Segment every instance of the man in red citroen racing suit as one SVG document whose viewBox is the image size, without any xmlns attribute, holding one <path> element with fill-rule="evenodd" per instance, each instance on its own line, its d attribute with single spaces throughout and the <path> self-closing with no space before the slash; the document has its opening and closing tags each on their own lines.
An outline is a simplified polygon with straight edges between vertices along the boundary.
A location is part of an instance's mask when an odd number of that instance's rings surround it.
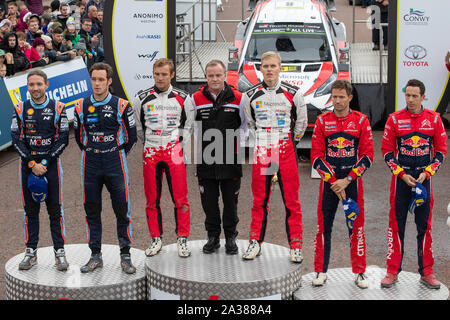
<svg viewBox="0 0 450 320">
<path fill-rule="evenodd" d="M 332 95 L 334 110 L 319 116 L 316 121 L 312 138 L 311 159 L 313 168 L 317 170 L 321 177 L 317 214 L 318 218 L 318 228 L 315 239 L 315 258 L 314 263 L 316 278 L 312 281 L 313 286 L 323 285 L 326 280 L 331 248 L 331 237 L 333 222 L 339 201 L 349 198 L 357 202 L 359 209 L 359 213 L 354 221 L 353 229 L 349 228 L 349 234 L 351 242 L 351 253 L 352 271 L 356 274 L 355 283 L 361 288 L 368 288 L 368 282 L 364 274 L 366 267 L 366 248 L 364 230 L 364 200 L 362 176 L 371 165 L 374 157 L 372 131 L 368 118 L 359 112 L 350 109 L 349 104 L 352 98 L 352 85 L 346 80 L 336 80 L 332 86 Z"/>
<path fill-rule="evenodd" d="M 187 240 L 190 230 L 190 209 L 187 197 L 186 169 L 180 140 L 188 138 L 193 122 L 193 110 L 191 100 L 187 93 L 172 87 L 170 83 L 175 74 L 173 61 L 162 57 L 153 64 L 153 72 L 155 85 L 148 89 L 138 92 L 133 103 L 136 115 L 138 131 L 142 129 L 144 137 L 143 168 L 145 194 L 147 202 L 146 209 L 147 223 L 152 240 L 150 246 L 145 252 L 147 256 L 154 256 L 162 249 L 162 241 L 161 237 L 163 233 L 162 215 L 160 205 L 163 172 L 166 174 L 168 185 L 175 208 L 176 232 L 178 236 L 178 253 L 180 257 L 187 257 L 191 254 L 187 247 Z"/>
<path fill-rule="evenodd" d="M 291 125 L 294 124 L 295 141 L 301 140 L 307 126 L 307 113 L 302 94 L 297 87 L 290 85 L 279 80 L 279 74 L 281 70 L 281 58 L 277 52 L 267 52 L 262 55 L 260 69 L 263 74 L 264 81 L 256 85 L 244 94 L 244 108 L 248 121 L 249 129 L 255 132 L 255 146 L 252 169 L 252 189 L 253 197 L 252 218 L 250 234 L 250 245 L 242 257 L 247 260 L 251 260 L 261 253 L 261 244 L 264 240 L 265 232 L 267 224 L 268 206 L 271 191 L 272 177 L 277 174 L 286 212 L 286 231 L 291 250 L 290 251 L 291 261 L 300 263 L 303 259 L 301 252 L 302 244 L 302 213 L 298 194 L 299 186 L 299 178 L 295 148 L 291 131 Z"/>
<path fill-rule="evenodd" d="M 390 115 L 385 126 L 381 149 L 385 161 L 393 173 L 391 182 L 390 205 L 388 236 L 387 273 L 385 277 L 381 282 L 381 287 L 391 287 L 397 280 L 397 276 L 400 271 L 404 250 L 404 236 L 408 209 L 412 196 L 412 189 L 419 182 L 427 190 L 427 198 L 424 204 L 414 209 L 415 221 L 418 232 L 417 239 L 419 272 L 421 276 L 421 282 L 430 288 L 440 289 L 440 284 L 433 275 L 433 268 L 434 260 L 432 250 L 432 240 L 431 233 L 433 198 L 431 177 L 436 173 L 442 164 L 446 155 L 447 149 L 446 143 L 447 137 L 440 115 L 433 111 L 423 108 L 422 103 L 425 98 L 425 86 L 418 80 L 409 80 L 406 86 L 405 93 L 407 107 Z"/>
</svg>

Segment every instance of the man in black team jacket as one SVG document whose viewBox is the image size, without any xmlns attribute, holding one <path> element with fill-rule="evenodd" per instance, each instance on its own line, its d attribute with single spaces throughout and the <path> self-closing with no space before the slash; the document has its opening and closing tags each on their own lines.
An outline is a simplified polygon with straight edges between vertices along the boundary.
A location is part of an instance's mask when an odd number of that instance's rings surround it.
<svg viewBox="0 0 450 320">
<path fill-rule="evenodd" d="M 201 87 L 192 97 L 194 108 L 196 125 L 197 129 L 196 134 L 201 144 L 202 156 L 198 160 L 197 169 L 202 205 L 206 215 L 205 224 L 208 236 L 208 241 L 203 248 L 203 253 L 211 253 L 220 247 L 219 240 L 221 229 L 220 211 L 218 201 L 220 189 L 224 204 L 223 213 L 223 226 L 226 242 L 225 248 L 227 254 L 237 254 L 238 250 L 235 240 L 238 233 L 236 229 L 239 220 L 237 214 L 237 205 L 242 173 L 242 167 L 238 160 L 239 141 L 245 134 L 247 127 L 243 110 L 242 97 L 241 93 L 228 85 L 225 81 L 226 75 L 226 68 L 220 60 L 211 60 L 206 67 L 207 85 Z"/>
</svg>

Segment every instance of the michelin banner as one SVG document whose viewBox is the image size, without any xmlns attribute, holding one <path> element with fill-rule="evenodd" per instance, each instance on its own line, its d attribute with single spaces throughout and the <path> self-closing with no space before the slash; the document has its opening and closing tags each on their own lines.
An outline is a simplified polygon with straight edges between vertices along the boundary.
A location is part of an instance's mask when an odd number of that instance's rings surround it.
<svg viewBox="0 0 450 320">
<path fill-rule="evenodd" d="M 92 95 L 92 88 L 89 73 L 82 58 L 79 57 L 71 61 L 52 64 L 41 69 L 48 75 L 49 86 L 47 93 L 49 98 L 63 102 L 66 106 L 66 110 L 69 121 L 73 120 L 74 114 L 74 102 L 79 99 Z M 11 78 L 5 78 L 5 84 L 10 96 L 12 102 L 15 104 L 20 101 L 24 101 L 30 98 L 27 87 L 27 76 L 28 72 L 23 72 Z"/>
<path fill-rule="evenodd" d="M 418 79 L 425 83 L 426 91 L 426 99 L 423 104 L 426 108 L 443 112 L 447 106 L 449 74 L 444 62 L 445 56 L 450 49 L 449 22 L 450 0 L 442 0 L 425 1 L 420 0 L 397 0 L 393 5 L 397 4 L 397 25 L 396 90 L 395 105 L 397 110 L 405 108 L 404 87 L 409 79 Z"/>
<path fill-rule="evenodd" d="M 0 114 L 2 115 L 0 118 L 0 150 L 4 149 L 11 145 L 11 138 L 10 129 L 13 111 L 14 107 L 9 97 L 9 95 L 4 83 L 3 79 L 0 79 L 0 98 L 2 102 L 0 108 Z"/>
<path fill-rule="evenodd" d="M 105 52 L 105 60 L 114 68 L 113 87 L 115 94 L 132 102 L 137 92 L 154 85 L 152 70 L 154 61 L 164 57 L 174 59 L 175 53 L 175 0 L 116 0 L 105 2 L 103 30 L 111 30 L 111 32 L 105 32 L 104 46 Z"/>
</svg>

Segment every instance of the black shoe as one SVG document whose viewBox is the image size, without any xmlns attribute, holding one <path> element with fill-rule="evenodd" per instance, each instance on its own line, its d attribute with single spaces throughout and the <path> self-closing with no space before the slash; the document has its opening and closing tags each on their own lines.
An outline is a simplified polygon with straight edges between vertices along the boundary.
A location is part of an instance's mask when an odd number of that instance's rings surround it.
<svg viewBox="0 0 450 320">
<path fill-rule="evenodd" d="M 102 254 L 100 253 L 96 253 L 98 254 L 91 254 L 91 256 L 87 264 L 81 267 L 80 270 L 82 273 L 86 273 L 91 272 L 98 268 L 102 268 L 103 266 Z"/>
<path fill-rule="evenodd" d="M 120 254 L 121 264 L 122 271 L 128 274 L 133 274 L 136 272 L 136 268 L 133 265 L 131 261 L 131 257 L 129 253 L 127 254 Z"/>
<path fill-rule="evenodd" d="M 380 46 L 377 44 L 375 44 L 372 49 L 373 51 L 377 51 L 380 50 Z"/>
<path fill-rule="evenodd" d="M 220 239 L 217 237 L 210 237 L 209 236 L 208 241 L 203 247 L 203 252 L 208 254 L 212 253 L 216 252 L 214 251 L 220 247 Z"/>
<path fill-rule="evenodd" d="M 225 247 L 226 254 L 233 255 L 237 254 L 238 252 L 238 248 L 235 241 L 235 237 L 228 237 L 230 238 L 226 238 L 226 242 Z"/>
</svg>

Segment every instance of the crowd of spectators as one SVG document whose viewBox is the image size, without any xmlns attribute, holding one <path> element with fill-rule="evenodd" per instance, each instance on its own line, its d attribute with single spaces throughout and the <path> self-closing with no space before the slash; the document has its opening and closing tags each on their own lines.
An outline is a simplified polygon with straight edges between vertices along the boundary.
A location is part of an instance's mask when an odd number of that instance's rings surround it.
<svg viewBox="0 0 450 320">
<path fill-rule="evenodd" d="M 43 5 L 43 0 L 7 1 L 0 0 L 0 77 L 12 76 L 16 73 L 32 68 L 45 66 L 54 62 L 71 60 L 79 56 L 83 58 L 88 68 L 95 62 L 100 62 L 104 60 L 103 41 L 103 11 L 105 0 L 52 0 L 49 5 Z"/>
</svg>

